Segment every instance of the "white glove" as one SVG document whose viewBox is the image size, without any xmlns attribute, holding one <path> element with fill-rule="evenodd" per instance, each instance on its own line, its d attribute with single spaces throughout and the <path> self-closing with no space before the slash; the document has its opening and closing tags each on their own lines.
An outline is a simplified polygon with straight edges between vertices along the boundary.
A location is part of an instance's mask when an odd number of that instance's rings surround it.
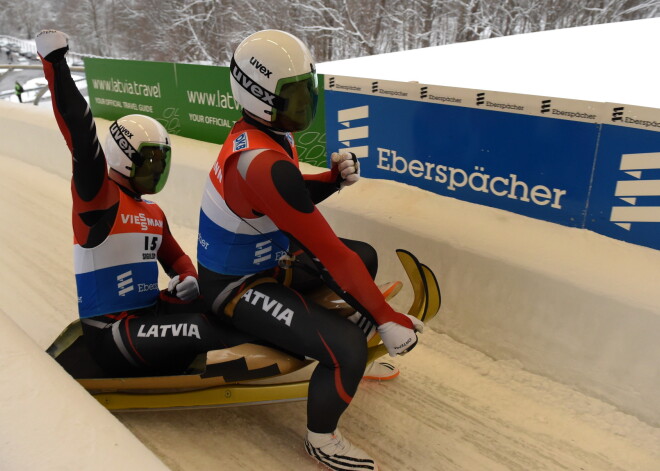
<svg viewBox="0 0 660 471">
<path fill-rule="evenodd" d="M 52 52 L 65 47 L 67 51 L 69 38 L 65 33 L 54 30 L 42 30 L 37 35 L 35 40 L 38 54 L 45 58 Z"/>
<path fill-rule="evenodd" d="M 413 349 L 416 345 L 418 340 L 416 332 L 422 332 L 424 327 L 424 323 L 418 319 L 407 314 L 405 314 L 413 323 L 413 329 L 408 328 L 392 321 L 380 325 L 377 329 L 386 348 L 390 356 L 402 355 Z"/>
<path fill-rule="evenodd" d="M 199 296 L 199 288 L 197 279 L 192 276 L 186 276 L 181 282 L 178 274 L 169 281 L 168 288 L 169 292 L 176 295 L 180 300 L 188 302 L 193 300 Z"/>
<path fill-rule="evenodd" d="M 359 163 L 354 153 L 331 153 L 331 161 L 333 166 L 337 166 L 339 172 L 342 180 L 341 182 L 341 186 L 349 186 L 358 181 L 360 177 L 359 172 Z"/>
</svg>

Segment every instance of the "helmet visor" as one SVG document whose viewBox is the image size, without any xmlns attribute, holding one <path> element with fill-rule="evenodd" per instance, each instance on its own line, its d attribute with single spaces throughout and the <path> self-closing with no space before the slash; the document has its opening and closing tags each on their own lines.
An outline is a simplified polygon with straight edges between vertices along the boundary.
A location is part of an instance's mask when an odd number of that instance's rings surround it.
<svg viewBox="0 0 660 471">
<path fill-rule="evenodd" d="M 316 72 L 314 71 L 302 75 L 281 79 L 278 83 L 277 88 L 275 93 L 286 101 L 283 109 L 274 109 L 273 118 L 272 122 L 275 128 L 293 132 L 303 130 L 309 127 L 314 118 L 316 110 L 318 98 L 318 86 Z"/>
<path fill-rule="evenodd" d="M 134 164 L 130 177 L 132 185 L 137 192 L 141 194 L 155 194 L 162 190 L 167 180 L 170 171 L 171 151 L 170 146 L 158 144 L 145 143 L 141 145 L 138 151 L 140 155 L 141 164 Z"/>
</svg>

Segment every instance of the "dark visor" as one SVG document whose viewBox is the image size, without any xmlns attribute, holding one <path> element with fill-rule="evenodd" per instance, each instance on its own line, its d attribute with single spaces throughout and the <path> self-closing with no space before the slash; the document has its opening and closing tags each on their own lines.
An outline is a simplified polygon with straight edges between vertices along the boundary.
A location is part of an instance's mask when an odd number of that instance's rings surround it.
<svg viewBox="0 0 660 471">
<path fill-rule="evenodd" d="M 317 77 L 313 68 L 311 72 L 299 76 L 282 79 L 278 82 L 277 93 L 286 100 L 286 105 L 284 109 L 277 109 L 274 113 L 273 120 L 272 120 L 274 127 L 292 132 L 304 130 L 311 124 L 315 116 L 318 99 L 318 94 Z"/>
<path fill-rule="evenodd" d="M 171 148 L 165 145 L 146 143 L 140 146 L 139 153 L 139 158 L 141 164 L 134 164 L 130 177 L 135 190 L 142 194 L 155 194 L 162 190 L 168 178 L 170 169 L 171 153 Z"/>
</svg>

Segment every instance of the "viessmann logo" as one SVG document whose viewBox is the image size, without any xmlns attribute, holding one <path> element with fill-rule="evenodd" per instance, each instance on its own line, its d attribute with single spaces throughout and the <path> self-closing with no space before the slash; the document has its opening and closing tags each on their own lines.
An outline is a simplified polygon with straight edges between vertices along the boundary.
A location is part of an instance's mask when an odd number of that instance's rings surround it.
<svg viewBox="0 0 660 471">
<path fill-rule="evenodd" d="M 635 179 L 618 180 L 614 195 L 627 204 L 623 206 L 613 206 L 610 221 L 626 230 L 631 230 L 633 223 L 660 223 L 660 206 L 644 206 L 645 198 L 654 197 L 660 197 L 660 179 L 643 179 L 644 171 L 660 170 L 660 152 L 656 153 L 624 154 L 621 157 L 620 170 Z"/>
<path fill-rule="evenodd" d="M 346 147 L 339 149 L 340 152 L 353 152 L 359 158 L 364 158 L 369 156 L 369 147 L 365 144 L 363 140 L 369 138 L 369 128 L 363 120 L 369 119 L 369 105 L 340 110 L 338 112 L 338 122 L 340 125 L 338 132 L 338 141 Z"/>
</svg>

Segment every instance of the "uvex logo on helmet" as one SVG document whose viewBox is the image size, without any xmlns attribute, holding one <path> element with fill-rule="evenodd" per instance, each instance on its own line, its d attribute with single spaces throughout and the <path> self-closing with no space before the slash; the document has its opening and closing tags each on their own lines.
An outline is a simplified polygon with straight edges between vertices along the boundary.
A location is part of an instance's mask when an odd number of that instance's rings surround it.
<svg viewBox="0 0 660 471">
<path fill-rule="evenodd" d="M 251 57 L 250 61 L 249 61 L 251 65 L 253 65 L 257 70 L 268 78 L 270 78 L 272 71 L 271 71 L 261 63 L 255 57 Z"/>
<path fill-rule="evenodd" d="M 282 97 L 278 96 L 262 87 L 253 80 L 239 67 L 234 58 L 233 57 L 230 66 L 232 76 L 240 86 L 262 102 L 276 109 L 285 109 L 285 101 Z M 263 67 L 258 61 L 259 67 Z"/>
<path fill-rule="evenodd" d="M 117 145 L 132 162 L 138 156 L 137 151 L 130 143 L 126 138 L 124 134 L 128 134 L 130 138 L 132 135 L 125 127 L 121 126 L 115 121 L 110 128 L 110 132 L 113 138 Z"/>
</svg>

